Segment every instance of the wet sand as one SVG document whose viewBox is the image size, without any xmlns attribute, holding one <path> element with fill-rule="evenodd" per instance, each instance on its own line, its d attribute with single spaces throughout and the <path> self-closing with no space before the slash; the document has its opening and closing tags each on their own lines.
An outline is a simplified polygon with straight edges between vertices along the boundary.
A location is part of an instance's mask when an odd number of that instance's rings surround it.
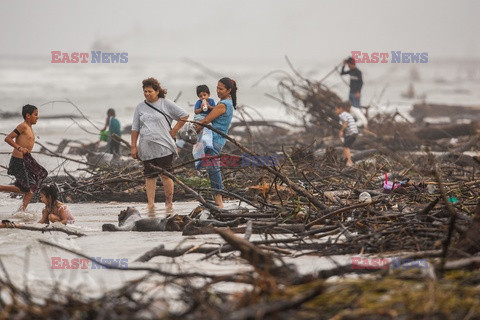
<svg viewBox="0 0 480 320">
<path fill-rule="evenodd" d="M 141 277 L 146 272 L 99 269 L 89 262 L 86 269 L 52 269 L 52 258 L 71 259 L 79 257 L 60 249 L 38 243 L 42 239 L 81 252 L 92 257 L 106 259 L 120 259 L 130 267 L 152 267 L 171 272 L 200 272 L 218 275 L 252 269 L 239 258 L 231 259 L 221 259 L 215 256 L 203 261 L 204 254 L 188 254 L 178 258 L 156 257 L 145 263 L 132 262 L 144 253 L 161 244 L 167 249 L 195 245 L 225 243 L 218 235 L 182 236 L 181 232 L 101 232 L 102 223 L 117 223 L 117 214 L 128 206 L 137 207 L 143 216 L 148 216 L 145 203 L 84 203 L 69 205 L 76 219 L 75 225 L 67 227 L 86 234 L 84 237 L 70 236 L 61 232 L 42 233 L 34 231 L 7 229 L 0 229 L 0 257 L 14 283 L 23 287 L 26 280 L 29 287 L 38 290 L 48 292 L 56 281 L 62 287 L 80 291 L 83 295 L 97 296 L 109 289 L 120 287 L 127 281 Z M 35 222 L 39 219 L 43 203 L 31 203 L 27 210 L 33 213 L 11 215 L 21 201 L 2 194 L 0 198 L 0 218 L 19 222 L 28 220 L 35 216 Z M 295 264 L 301 273 L 306 273 L 321 269 L 327 269 L 334 266 L 332 261 L 319 257 L 303 256 L 286 260 Z M 175 202 L 174 213 L 187 214 L 197 206 L 197 202 Z M 157 204 L 156 216 L 165 217 L 166 213 L 162 203 Z M 342 264 L 348 263 L 348 257 L 342 256 L 333 259 Z M 261 239 L 261 235 L 253 235 L 251 240 Z M 222 290 L 237 290 L 240 288 L 224 288 Z M 42 226 L 29 220 L 31 225 Z"/>
</svg>

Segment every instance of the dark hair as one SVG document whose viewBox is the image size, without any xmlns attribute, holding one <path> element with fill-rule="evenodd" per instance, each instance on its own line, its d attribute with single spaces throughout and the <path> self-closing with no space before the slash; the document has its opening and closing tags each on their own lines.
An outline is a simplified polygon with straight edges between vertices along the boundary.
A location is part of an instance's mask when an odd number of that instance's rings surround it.
<svg viewBox="0 0 480 320">
<path fill-rule="evenodd" d="M 355 66 L 355 61 L 352 57 L 348 57 L 346 60 L 347 63 L 354 64 Z"/>
<path fill-rule="evenodd" d="M 210 95 L 210 91 L 207 85 L 200 85 L 196 87 L 196 92 L 197 96 L 202 92 L 204 92 Z"/>
<path fill-rule="evenodd" d="M 47 203 L 48 211 L 50 211 L 52 210 L 56 200 L 58 200 L 58 191 L 55 185 L 51 184 L 53 185 L 46 185 L 40 190 L 40 194 L 44 194 L 46 197 L 46 198 L 50 200 L 48 204 Z"/>
<path fill-rule="evenodd" d="M 115 116 L 115 110 L 113 108 L 109 108 L 107 112 L 107 115 L 111 116 Z"/>
<path fill-rule="evenodd" d="M 23 119 L 26 119 L 26 115 L 29 114 L 31 115 L 36 109 L 37 111 L 37 107 L 33 105 L 27 104 L 28 105 L 24 105 L 22 109 L 22 113 Z"/>
<path fill-rule="evenodd" d="M 344 110 L 349 110 L 351 106 L 351 104 L 349 100 L 345 101 L 344 101 L 336 105 L 335 108 L 340 108 Z"/>
<path fill-rule="evenodd" d="M 227 89 L 231 89 L 230 95 L 231 95 L 234 108 L 236 109 L 237 101 L 237 96 L 236 94 L 237 90 L 237 86 L 235 81 L 234 80 L 227 77 L 225 77 L 221 79 L 220 78 L 219 82 L 223 83 Z"/>
<path fill-rule="evenodd" d="M 158 80 L 152 77 L 146 79 L 142 81 L 143 87 L 144 90 L 147 87 L 152 87 L 155 91 L 159 91 L 158 97 L 161 98 L 165 98 L 167 91 L 167 90 L 162 88 Z"/>
</svg>

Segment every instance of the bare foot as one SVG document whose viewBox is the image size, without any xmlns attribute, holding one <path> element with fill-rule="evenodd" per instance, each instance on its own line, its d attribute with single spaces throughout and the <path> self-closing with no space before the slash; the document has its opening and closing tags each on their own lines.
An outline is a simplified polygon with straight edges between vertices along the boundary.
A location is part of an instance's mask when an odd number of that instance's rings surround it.
<svg viewBox="0 0 480 320">
<path fill-rule="evenodd" d="M 175 210 L 173 210 L 173 206 L 167 206 L 169 207 L 165 207 L 166 213 L 171 213 Z"/>
<path fill-rule="evenodd" d="M 347 167 L 351 167 L 355 164 L 352 162 L 347 162 L 346 165 Z"/>
<path fill-rule="evenodd" d="M 148 213 L 154 213 L 156 208 L 155 208 L 154 204 L 153 206 L 149 206 L 149 204 L 146 208 L 146 209 Z"/>
</svg>

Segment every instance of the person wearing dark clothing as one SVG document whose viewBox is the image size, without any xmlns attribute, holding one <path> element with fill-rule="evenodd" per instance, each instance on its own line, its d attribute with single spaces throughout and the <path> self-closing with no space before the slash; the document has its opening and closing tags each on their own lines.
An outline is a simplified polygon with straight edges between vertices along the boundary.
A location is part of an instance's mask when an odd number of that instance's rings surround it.
<svg viewBox="0 0 480 320">
<path fill-rule="evenodd" d="M 350 86 L 349 99 L 353 107 L 351 111 L 357 122 L 357 125 L 367 127 L 368 121 L 363 113 L 360 109 L 360 103 L 361 91 L 363 84 L 362 72 L 357 68 L 354 59 L 350 57 L 351 58 L 346 59 L 341 70 L 341 75 L 350 75 Z M 349 70 L 345 72 L 345 66 L 348 65 Z"/>
</svg>

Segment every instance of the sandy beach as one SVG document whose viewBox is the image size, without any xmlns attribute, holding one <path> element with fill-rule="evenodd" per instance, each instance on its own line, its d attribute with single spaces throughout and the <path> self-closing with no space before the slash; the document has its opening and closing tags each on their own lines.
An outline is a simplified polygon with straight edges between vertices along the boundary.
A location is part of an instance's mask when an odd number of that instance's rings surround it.
<svg viewBox="0 0 480 320">
<path fill-rule="evenodd" d="M 39 243 L 39 240 L 47 241 L 82 253 L 97 259 L 124 259 L 124 266 L 133 267 L 150 267 L 173 273 L 190 272 L 199 272 L 212 275 L 231 274 L 236 272 L 252 270 L 251 266 L 246 265 L 238 259 L 221 259 L 213 257 L 207 260 L 203 259 L 204 255 L 197 254 L 185 255 L 177 258 L 157 257 L 147 262 L 133 262 L 141 255 L 159 245 L 164 245 L 167 250 L 190 245 L 198 246 L 221 244 L 225 242 L 217 235 L 182 236 L 181 232 L 101 232 L 102 223 L 117 223 L 117 214 L 128 206 L 138 208 L 146 218 L 147 214 L 144 203 L 127 203 L 86 203 L 69 205 L 75 214 L 76 221 L 74 225 L 69 225 L 64 228 L 87 234 L 82 237 L 70 236 L 61 232 L 45 232 L 9 229 L 2 229 L 0 258 L 13 282 L 20 287 L 28 286 L 34 292 L 38 294 L 48 293 L 56 286 L 65 290 L 72 290 L 91 297 L 97 297 L 111 290 L 124 285 L 131 280 L 138 279 L 148 273 L 144 271 L 135 271 L 105 270 L 91 261 L 85 264 L 86 268 L 82 269 L 81 264 L 75 269 L 66 269 L 67 265 L 55 270 L 52 259 L 68 259 L 70 268 L 72 259 L 80 257 L 60 249 Z M 44 226 L 31 222 L 39 219 L 43 204 L 37 203 L 31 204 L 26 213 L 19 212 L 12 215 L 11 208 L 18 204 L 19 200 L 7 198 L 3 194 L 0 199 L 3 205 L 0 209 L 0 218 L 20 223 L 26 223 L 31 226 Z M 301 256 L 296 258 L 292 257 L 286 259 L 286 262 L 295 264 L 300 272 L 306 274 L 333 267 L 335 263 L 344 264 L 349 262 L 348 256 L 326 257 Z M 197 206 L 197 202 L 175 202 L 174 213 L 182 215 L 188 214 Z M 166 214 L 160 203 L 155 215 L 164 218 Z M 230 291 L 240 289 L 229 285 L 219 286 L 222 291 Z M 265 239 L 260 235 L 253 235 L 251 240 Z M 239 202 L 227 202 L 226 207 L 233 205 Z M 277 235 L 279 239 L 287 236 Z M 161 296 L 169 293 L 162 292 Z"/>
</svg>

